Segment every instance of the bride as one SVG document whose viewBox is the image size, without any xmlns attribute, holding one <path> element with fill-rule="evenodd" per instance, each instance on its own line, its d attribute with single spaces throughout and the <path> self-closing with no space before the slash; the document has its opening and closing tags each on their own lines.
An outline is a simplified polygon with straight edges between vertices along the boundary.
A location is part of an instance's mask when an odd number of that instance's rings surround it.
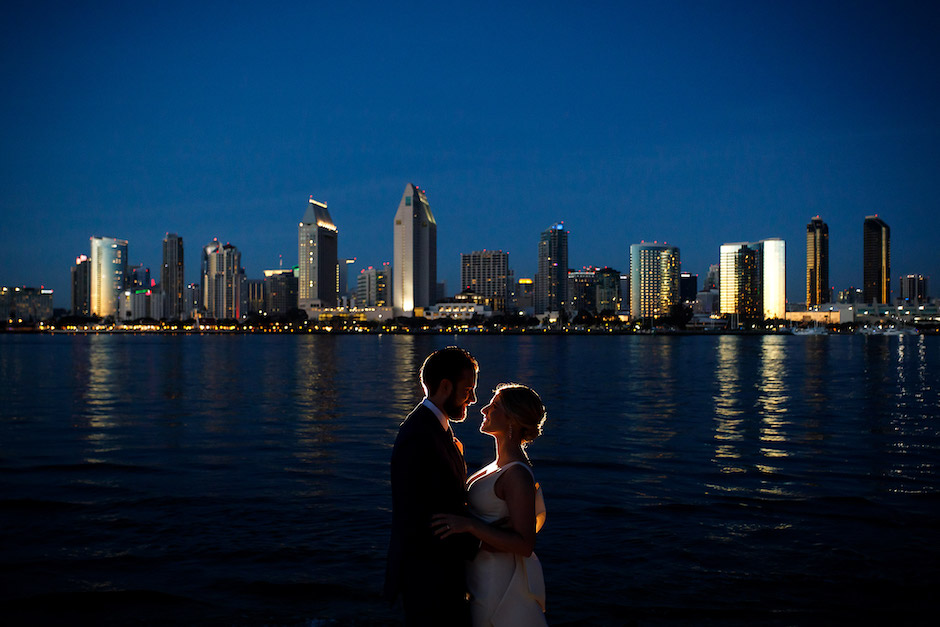
<svg viewBox="0 0 940 627">
<path fill-rule="evenodd" d="M 525 445 L 540 435 L 546 412 L 540 398 L 531 388 L 517 384 L 499 384 L 490 403 L 480 410 L 484 417 L 479 430 L 495 439 L 496 459 L 468 479 L 468 502 L 472 518 L 445 514 L 435 515 L 433 525 L 440 538 L 457 533 L 471 533 L 481 541 L 481 549 L 467 568 L 467 584 L 471 597 L 471 610 L 474 627 L 546 625 L 544 615 L 545 597 L 541 566 L 533 551 L 537 533 L 545 519 L 544 502 L 524 451 Z"/>
</svg>

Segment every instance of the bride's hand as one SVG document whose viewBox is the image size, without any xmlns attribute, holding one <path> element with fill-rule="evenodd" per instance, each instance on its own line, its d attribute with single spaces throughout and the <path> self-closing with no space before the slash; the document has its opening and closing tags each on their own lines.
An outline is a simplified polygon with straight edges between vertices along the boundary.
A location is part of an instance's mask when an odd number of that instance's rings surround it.
<svg viewBox="0 0 940 627">
<path fill-rule="evenodd" d="M 462 516 L 447 514 L 436 514 L 432 516 L 431 528 L 433 532 L 440 538 L 446 538 L 453 534 L 460 533 L 468 533 L 472 531 L 473 521 L 470 519 Z"/>
</svg>

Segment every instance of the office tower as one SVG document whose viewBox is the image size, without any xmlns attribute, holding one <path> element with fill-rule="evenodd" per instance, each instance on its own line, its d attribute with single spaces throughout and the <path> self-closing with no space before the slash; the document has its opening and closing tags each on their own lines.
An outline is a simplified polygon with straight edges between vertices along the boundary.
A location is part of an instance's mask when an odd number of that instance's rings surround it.
<svg viewBox="0 0 940 627">
<path fill-rule="evenodd" d="M 51 319 L 53 314 L 53 290 L 44 288 L 16 287 L 5 287 L 0 287 L 0 316 L 9 323 L 38 322 Z"/>
<path fill-rule="evenodd" d="M 350 286 L 348 280 L 349 268 L 356 262 L 356 258 L 340 258 L 338 261 L 338 294 L 339 298 L 349 298 L 355 291 L 355 286 Z"/>
<path fill-rule="evenodd" d="M 890 227 L 882 220 L 876 215 L 865 217 L 863 232 L 863 297 L 866 304 L 876 303 L 887 304 L 890 300 Z"/>
<path fill-rule="evenodd" d="M 471 291 L 476 294 L 483 297 L 483 304 L 489 306 L 494 313 L 501 313 L 506 311 L 510 275 L 508 253 L 501 251 L 492 251 L 484 250 L 461 254 L 461 291 Z"/>
<path fill-rule="evenodd" d="M 679 283 L 680 281 L 680 300 L 682 303 L 690 305 L 695 301 L 698 290 L 698 275 L 694 275 L 688 272 L 680 272 Z"/>
<path fill-rule="evenodd" d="M 707 273 L 703 287 L 703 291 L 718 290 L 720 283 L 720 264 L 711 264 Z"/>
<path fill-rule="evenodd" d="M 71 314 L 74 316 L 88 316 L 91 314 L 90 279 L 91 275 L 90 270 L 91 265 L 89 258 L 85 255 L 80 255 L 76 260 L 75 265 L 71 267 L 72 281 L 72 293 Z"/>
<path fill-rule="evenodd" d="M 665 317 L 672 314 L 673 307 L 680 303 L 680 255 L 678 247 L 667 245 L 641 243 L 630 245 L 630 284 L 631 300 L 630 313 L 634 319 Z"/>
<path fill-rule="evenodd" d="M 595 305 L 598 313 L 608 312 L 613 313 L 619 310 L 621 305 L 620 272 L 609 267 L 605 267 L 596 271 L 594 275 L 595 285 Z"/>
<path fill-rule="evenodd" d="M 429 306 L 435 303 L 438 289 L 436 268 L 437 262 L 436 236 L 437 226 L 424 191 L 409 182 L 405 188 L 394 219 L 394 248 L 392 289 L 393 293 L 392 303 L 396 315 L 412 315 L 415 308 Z"/>
<path fill-rule="evenodd" d="M 901 303 L 910 305 L 917 304 L 924 304 L 928 302 L 927 284 L 927 280 L 923 275 L 917 274 L 911 274 L 899 278 L 899 298 Z"/>
<path fill-rule="evenodd" d="M 184 254 L 182 237 L 174 233 L 166 233 L 163 243 L 163 263 L 161 269 L 160 285 L 164 298 L 164 306 L 163 317 L 169 320 L 179 320 L 185 317 L 184 296 L 185 281 L 184 276 Z"/>
<path fill-rule="evenodd" d="M 537 273 L 535 277 L 535 293 L 534 297 L 535 313 L 540 314 L 551 311 L 562 311 L 568 304 L 567 282 L 568 266 L 568 232 L 564 228 L 564 223 L 560 222 L 553 225 L 541 233 L 538 248 L 538 254 Z"/>
<path fill-rule="evenodd" d="M 298 227 L 298 264 L 299 268 L 298 287 L 298 306 L 305 311 L 316 307 L 336 307 L 339 284 L 338 263 L 338 232 L 325 203 L 318 202 L 310 196 L 306 211 Z"/>
<path fill-rule="evenodd" d="M 290 269 L 264 270 L 264 312 L 269 316 L 276 318 L 283 318 L 293 309 L 298 309 L 299 303 L 299 284 L 300 266 Z"/>
<path fill-rule="evenodd" d="M 380 268 L 369 267 L 361 271 L 357 280 L 356 306 L 361 308 L 368 307 L 390 307 L 390 293 L 391 271 L 390 264 L 386 263 Z"/>
<path fill-rule="evenodd" d="M 816 306 L 830 302 L 829 271 L 829 241 L 828 226 L 821 220 L 820 216 L 815 216 L 806 227 L 806 306 Z"/>
<path fill-rule="evenodd" d="M 733 315 L 742 320 L 755 320 L 759 318 L 761 306 L 758 253 L 750 243 L 741 242 L 720 245 L 720 265 L 721 269 L 719 295 L 720 313 Z"/>
<path fill-rule="evenodd" d="M 103 317 L 118 315 L 118 299 L 124 288 L 127 264 L 128 241 L 107 237 L 94 237 L 90 237 L 90 289 L 91 311 L 92 315 Z"/>
<path fill-rule="evenodd" d="M 742 242 L 720 245 L 720 276 L 719 305 L 721 313 L 735 316 L 740 320 L 781 319 L 786 316 L 785 277 L 785 241 L 778 238 L 770 238 L 756 243 Z"/>
<path fill-rule="evenodd" d="M 266 311 L 265 294 L 265 279 L 247 279 L 245 282 L 245 289 L 247 296 L 246 315 L 252 315 L 262 314 Z"/>
<path fill-rule="evenodd" d="M 597 311 L 596 306 L 596 287 L 595 278 L 596 268 L 586 267 L 579 271 L 569 271 L 567 276 L 568 288 L 568 310 L 575 312 L 584 311 L 594 313 Z"/>
<path fill-rule="evenodd" d="M 516 310 L 530 314 L 534 311 L 534 280 L 531 278 L 520 278 L 514 285 L 513 305 Z"/>
<path fill-rule="evenodd" d="M 241 307 L 242 297 L 241 292 L 243 275 L 240 270 L 240 253 L 237 248 L 229 243 L 222 245 L 215 239 L 203 248 L 202 257 L 202 305 L 208 317 L 218 319 L 237 319 L 241 317 Z"/>
<path fill-rule="evenodd" d="M 201 285 L 198 283 L 190 283 L 185 286 L 184 291 L 184 318 L 189 319 L 194 318 L 197 312 L 203 309 L 201 301 L 202 293 Z"/>
<path fill-rule="evenodd" d="M 134 291 L 141 290 L 149 290 L 153 287 L 151 279 L 150 270 L 141 263 L 127 268 L 127 275 L 125 279 L 125 289 L 129 289 Z"/>
<path fill-rule="evenodd" d="M 762 314 L 765 319 L 786 319 L 786 261 L 785 240 L 778 238 L 770 238 L 758 242 L 758 249 L 760 253 L 762 294 Z"/>
</svg>

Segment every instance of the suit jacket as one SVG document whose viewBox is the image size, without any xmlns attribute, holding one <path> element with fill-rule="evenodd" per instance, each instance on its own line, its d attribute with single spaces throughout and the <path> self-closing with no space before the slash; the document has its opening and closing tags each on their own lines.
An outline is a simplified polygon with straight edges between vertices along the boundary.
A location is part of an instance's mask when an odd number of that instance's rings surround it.
<svg viewBox="0 0 940 627">
<path fill-rule="evenodd" d="M 392 601 L 400 594 L 404 595 L 407 615 L 410 597 L 420 596 L 423 601 L 466 604 L 465 561 L 473 557 L 480 543 L 471 534 L 460 534 L 441 540 L 431 531 L 431 518 L 434 513 L 468 514 L 466 499 L 466 463 L 451 434 L 444 430 L 435 413 L 422 404 L 414 409 L 400 426 L 391 458 L 392 530 L 388 553 L 385 586 L 386 597 Z M 443 607 L 441 611 L 462 611 Z"/>
</svg>

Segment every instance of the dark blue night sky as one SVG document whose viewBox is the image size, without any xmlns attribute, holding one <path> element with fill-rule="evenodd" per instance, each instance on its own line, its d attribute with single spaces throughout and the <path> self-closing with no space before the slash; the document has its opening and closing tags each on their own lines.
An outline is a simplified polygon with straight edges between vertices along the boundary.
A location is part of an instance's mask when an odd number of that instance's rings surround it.
<svg viewBox="0 0 940 627">
<path fill-rule="evenodd" d="M 892 288 L 903 273 L 929 274 L 933 296 L 940 292 L 940 193 L 940 11 L 935 3 L 814 2 L 536 3 L 278 3 L 5 2 L 0 21 L 0 197 L 3 215 L 0 284 L 53 287 L 57 306 L 69 305 L 69 269 L 92 235 L 128 238 L 130 262 L 148 265 L 158 278 L 162 239 L 167 230 L 184 236 L 188 280 L 197 281 L 199 247 L 215 237 L 238 245 L 249 277 L 260 277 L 263 269 L 297 263 L 296 229 L 310 195 L 327 203 L 340 232 L 340 255 L 359 259 L 355 269 L 391 260 L 393 215 L 407 181 L 425 188 L 438 225 L 439 279 L 458 292 L 460 252 L 505 249 L 518 277 L 535 273 L 538 233 L 560 219 L 568 226 L 570 267 L 609 265 L 626 272 L 630 243 L 657 240 L 680 246 L 683 269 L 703 276 L 725 242 L 781 237 L 787 241 L 788 299 L 801 302 L 805 293 L 805 224 L 818 213 L 830 226 L 832 284 L 838 289 L 861 284 L 863 217 L 877 213 L 892 227 Z"/>
</svg>

